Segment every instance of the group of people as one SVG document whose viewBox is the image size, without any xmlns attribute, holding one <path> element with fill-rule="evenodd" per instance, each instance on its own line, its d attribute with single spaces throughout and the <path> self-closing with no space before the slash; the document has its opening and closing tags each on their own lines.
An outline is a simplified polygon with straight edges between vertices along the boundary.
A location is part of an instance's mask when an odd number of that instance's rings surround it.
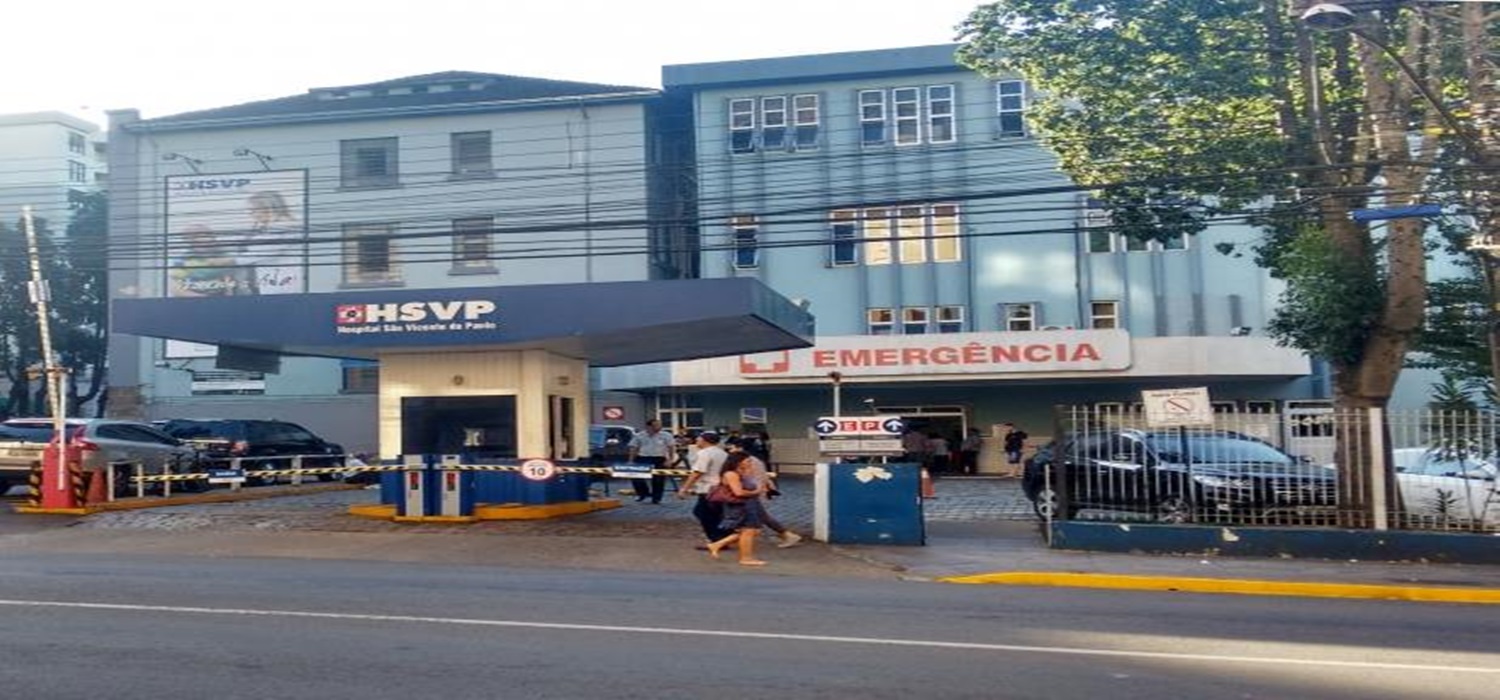
<svg viewBox="0 0 1500 700">
<path fill-rule="evenodd" d="M 679 451 L 679 437 L 663 430 L 658 420 L 652 419 L 636 434 L 628 447 L 631 462 L 651 464 L 655 473 L 666 467 L 687 465 L 690 472 L 676 493 L 679 499 L 696 498 L 693 511 L 706 540 L 698 547 L 717 559 L 725 548 L 737 548 L 739 564 L 746 566 L 764 566 L 765 562 L 756 556 L 756 540 L 762 529 L 770 529 L 778 538 L 777 547 L 793 547 L 802 540 L 801 535 L 789 529 L 769 512 L 769 500 L 776 495 L 775 474 L 767 466 L 767 442 L 762 435 L 733 435 L 726 439 L 714 431 L 702 431 L 692 437 L 687 449 Z M 658 472 L 648 479 L 635 480 L 636 501 L 661 503 L 666 477 Z"/>
<path fill-rule="evenodd" d="M 921 464 L 935 475 L 951 474 L 974 475 L 978 473 L 979 457 L 983 444 L 983 433 L 977 428 L 970 428 L 963 436 L 955 435 L 950 439 L 937 432 L 924 432 L 915 428 L 909 428 L 902 436 L 903 461 Z M 1020 465 L 1029 434 L 1012 423 L 1002 424 L 1003 434 L 1001 440 L 1008 465 Z"/>
</svg>

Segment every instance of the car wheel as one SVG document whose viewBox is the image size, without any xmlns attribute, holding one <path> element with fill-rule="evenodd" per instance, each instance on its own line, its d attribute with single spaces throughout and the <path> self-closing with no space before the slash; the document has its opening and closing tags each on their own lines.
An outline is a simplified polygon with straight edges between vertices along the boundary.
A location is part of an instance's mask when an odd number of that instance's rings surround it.
<svg viewBox="0 0 1500 700">
<path fill-rule="evenodd" d="M 1177 524 L 1193 522 L 1193 508 L 1187 499 L 1179 495 L 1167 495 L 1158 500 L 1156 504 L 1156 521 L 1162 523 Z"/>
<path fill-rule="evenodd" d="M 1043 486 L 1036 493 L 1032 500 L 1033 509 L 1038 518 L 1045 520 L 1058 519 L 1058 494 L 1052 488 Z M 1079 509 L 1075 506 L 1069 505 L 1066 513 L 1062 515 L 1062 519 L 1074 519 Z"/>
</svg>

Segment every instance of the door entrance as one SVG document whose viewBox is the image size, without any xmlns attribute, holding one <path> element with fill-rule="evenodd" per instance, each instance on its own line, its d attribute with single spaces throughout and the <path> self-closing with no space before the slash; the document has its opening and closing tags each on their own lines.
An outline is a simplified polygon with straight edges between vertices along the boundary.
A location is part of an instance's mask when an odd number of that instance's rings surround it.
<svg viewBox="0 0 1500 700">
<path fill-rule="evenodd" d="M 403 397 L 401 402 L 402 454 L 461 454 L 469 458 L 513 459 L 517 457 L 516 400 L 514 396 L 467 396 L 463 397 Z"/>
</svg>

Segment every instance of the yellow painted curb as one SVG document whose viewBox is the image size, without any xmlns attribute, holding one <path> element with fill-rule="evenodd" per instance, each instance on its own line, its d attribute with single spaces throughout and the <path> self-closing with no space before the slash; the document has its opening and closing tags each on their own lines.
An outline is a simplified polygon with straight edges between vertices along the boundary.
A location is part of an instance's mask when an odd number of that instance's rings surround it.
<svg viewBox="0 0 1500 700">
<path fill-rule="evenodd" d="M 1500 604 L 1500 589 L 1470 589 L 1443 587 L 1293 582 L 1258 580 L 1092 574 L 1053 572 L 1006 572 L 941 578 L 942 582 L 962 584 L 988 584 L 1096 588 L 1230 594 L 1402 600 L 1432 602 Z"/>
<path fill-rule="evenodd" d="M 480 520 L 533 520 L 575 515 L 621 507 L 621 502 L 617 499 L 594 499 L 587 501 L 580 501 L 541 505 L 509 504 L 479 505 L 475 507 L 474 512 Z"/>
<path fill-rule="evenodd" d="M 18 505 L 14 507 L 14 512 L 26 514 L 57 515 L 88 515 L 91 511 L 87 508 L 46 508 L 38 506 Z"/>
<path fill-rule="evenodd" d="M 445 524 L 470 524 L 478 521 L 478 518 L 471 516 L 391 516 L 392 521 L 402 523 L 422 523 Z"/>
<path fill-rule="evenodd" d="M 348 509 L 349 514 L 360 517 L 390 520 L 395 518 L 398 511 L 396 505 L 376 504 L 372 505 L 364 504 L 358 505 L 351 505 Z"/>
</svg>

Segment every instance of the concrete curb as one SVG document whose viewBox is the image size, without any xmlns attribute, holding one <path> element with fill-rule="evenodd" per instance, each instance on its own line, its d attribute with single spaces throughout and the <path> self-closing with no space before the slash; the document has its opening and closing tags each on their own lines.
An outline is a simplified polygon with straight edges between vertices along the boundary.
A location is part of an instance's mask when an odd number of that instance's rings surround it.
<svg viewBox="0 0 1500 700">
<path fill-rule="evenodd" d="M 1479 604 L 1500 604 L 1500 589 L 1469 589 L 1445 587 L 1295 582 L 1281 581 L 1051 572 L 1001 572 L 938 578 L 940 582 L 962 584 L 983 584 L 1044 586 L 1253 595 L 1373 599 Z"/>
</svg>

